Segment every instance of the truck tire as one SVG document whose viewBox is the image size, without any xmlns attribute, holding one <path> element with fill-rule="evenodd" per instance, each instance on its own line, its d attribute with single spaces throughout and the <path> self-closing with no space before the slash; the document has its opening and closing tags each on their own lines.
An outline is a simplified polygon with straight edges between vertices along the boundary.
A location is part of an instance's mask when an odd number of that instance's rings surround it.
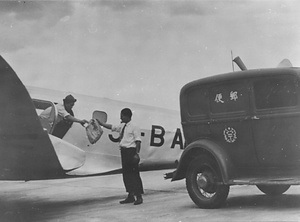
<svg viewBox="0 0 300 222">
<path fill-rule="evenodd" d="M 201 155 L 192 160 L 188 168 L 186 176 L 186 186 L 190 197 L 197 206 L 201 208 L 218 208 L 225 202 L 229 192 L 229 186 L 222 183 L 222 179 L 220 171 L 218 165 L 215 160 L 210 157 L 206 155 Z"/>
<path fill-rule="evenodd" d="M 290 185 L 257 185 L 257 187 L 259 190 L 267 195 L 273 196 L 280 195 L 287 191 L 290 187 Z"/>
</svg>

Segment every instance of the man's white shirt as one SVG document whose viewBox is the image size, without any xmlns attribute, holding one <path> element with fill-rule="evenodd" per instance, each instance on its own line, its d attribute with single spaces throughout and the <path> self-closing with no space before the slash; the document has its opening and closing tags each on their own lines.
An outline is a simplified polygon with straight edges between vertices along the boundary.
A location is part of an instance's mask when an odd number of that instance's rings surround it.
<svg viewBox="0 0 300 222">
<path fill-rule="evenodd" d="M 122 140 L 120 142 L 120 147 L 129 148 L 136 147 L 136 141 L 141 141 L 140 134 L 140 129 L 136 126 L 134 125 L 130 122 L 129 122 L 125 125 L 125 123 L 118 125 L 117 126 L 113 125 L 111 130 L 114 132 L 119 132 L 120 134 L 122 130 L 124 126 L 125 126 L 125 128 Z"/>
<path fill-rule="evenodd" d="M 63 104 L 57 104 L 56 106 L 58 113 L 58 117 L 56 118 L 58 118 L 57 122 L 59 122 L 65 118 L 66 116 L 70 115 L 65 109 Z M 46 109 L 39 115 L 39 117 L 44 119 L 48 119 L 50 118 L 50 114 L 52 109 L 52 107 L 50 107 Z"/>
</svg>

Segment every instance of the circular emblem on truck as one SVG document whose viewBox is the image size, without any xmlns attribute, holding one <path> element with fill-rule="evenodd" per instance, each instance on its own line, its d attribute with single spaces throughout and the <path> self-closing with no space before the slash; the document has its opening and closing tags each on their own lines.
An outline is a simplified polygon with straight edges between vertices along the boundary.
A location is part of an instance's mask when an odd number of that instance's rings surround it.
<svg viewBox="0 0 300 222">
<path fill-rule="evenodd" d="M 237 138 L 236 131 L 235 129 L 231 127 L 226 127 L 228 128 L 225 128 L 223 132 L 225 140 L 227 140 L 225 141 L 229 143 L 233 143 L 235 142 Z"/>
</svg>

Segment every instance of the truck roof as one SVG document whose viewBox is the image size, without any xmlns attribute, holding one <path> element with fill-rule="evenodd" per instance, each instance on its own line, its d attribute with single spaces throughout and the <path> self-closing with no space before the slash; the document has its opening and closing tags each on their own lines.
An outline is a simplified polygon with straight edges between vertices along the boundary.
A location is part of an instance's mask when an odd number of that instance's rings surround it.
<svg viewBox="0 0 300 222">
<path fill-rule="evenodd" d="M 287 75 L 296 75 L 300 76 L 300 67 L 290 67 L 286 68 L 276 68 L 256 69 L 248 70 L 232 72 L 221 74 L 216 75 L 203 78 L 190 82 L 183 86 L 180 94 L 184 93 L 186 90 L 194 86 L 200 85 L 204 85 L 219 82 L 220 82 L 243 79 L 247 79 L 251 78 L 252 79 L 258 77 L 267 77 L 271 75 L 273 76 L 282 75 L 282 74 Z"/>
</svg>

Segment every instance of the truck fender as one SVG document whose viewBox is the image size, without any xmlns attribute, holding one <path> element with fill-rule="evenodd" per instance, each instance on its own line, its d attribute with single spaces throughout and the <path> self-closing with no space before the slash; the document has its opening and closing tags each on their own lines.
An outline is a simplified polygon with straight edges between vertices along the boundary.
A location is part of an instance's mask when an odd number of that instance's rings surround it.
<svg viewBox="0 0 300 222">
<path fill-rule="evenodd" d="M 228 183 L 229 179 L 233 177 L 234 171 L 233 164 L 227 152 L 218 144 L 208 139 L 200 139 L 188 145 L 185 149 L 182 154 L 177 168 L 173 175 L 172 181 L 180 180 L 185 178 L 186 172 L 188 168 L 190 162 L 196 157 L 201 154 L 206 154 L 211 156 L 217 161 L 222 177 L 223 182 L 226 184 Z"/>
</svg>

